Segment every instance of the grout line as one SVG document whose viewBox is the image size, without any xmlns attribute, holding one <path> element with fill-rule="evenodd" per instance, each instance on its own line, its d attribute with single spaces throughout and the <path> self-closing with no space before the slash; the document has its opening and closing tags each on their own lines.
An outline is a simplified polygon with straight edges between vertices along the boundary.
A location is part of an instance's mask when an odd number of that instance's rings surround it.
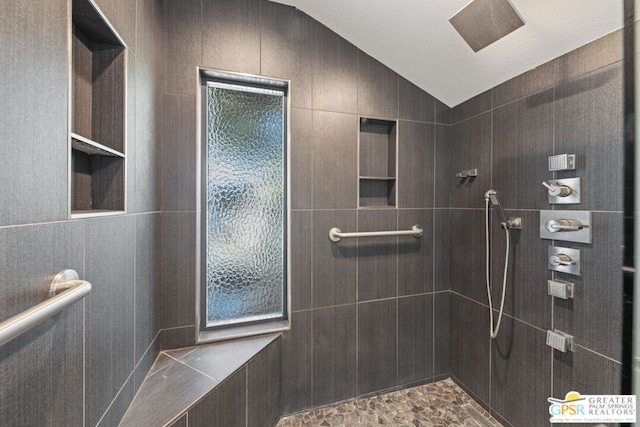
<svg viewBox="0 0 640 427">
<path fill-rule="evenodd" d="M 138 290 L 137 269 L 138 265 L 137 258 L 137 229 L 138 227 L 137 220 L 134 216 L 133 221 L 133 289 L 133 356 L 133 360 L 134 370 L 135 372 L 136 361 L 137 339 L 137 332 L 138 312 L 137 308 Z"/>
<path fill-rule="evenodd" d="M 20 224 L 16 224 L 0 225 L 0 230 L 6 229 L 30 227 L 33 226 L 39 226 L 61 224 L 67 223 L 82 222 L 86 222 L 89 220 L 97 220 L 109 218 L 131 217 L 143 215 L 156 214 L 168 212 L 172 211 L 146 211 L 148 212 L 127 213 L 116 215 L 104 216 L 100 216 L 85 218 L 68 218 L 64 219 Z M 194 211 L 175 211 L 178 212 L 196 212 Z"/>
<path fill-rule="evenodd" d="M 552 131 L 552 155 L 556 153 L 556 91 L 557 83 L 558 61 L 553 61 L 553 75 L 552 80 L 553 84 L 552 91 L 552 121 L 551 125 Z M 554 396 L 553 392 L 554 390 L 554 352 L 552 348 L 550 348 L 550 386 L 551 390 L 549 396 Z M 555 309 L 554 299 L 552 296 L 550 314 L 551 317 L 550 322 L 551 330 L 554 330 L 554 325 Z M 556 276 L 555 271 L 551 269 L 551 279 L 555 281 Z M 557 172 L 553 171 L 551 177 L 555 179 L 557 176 Z M 557 205 L 553 204 L 550 209 L 555 210 Z M 551 245 L 555 245 L 555 241 L 551 240 Z M 542 265 L 541 268 L 545 268 Z"/>
<path fill-rule="evenodd" d="M 355 372 L 355 391 L 356 397 L 359 393 L 359 378 L 360 374 L 359 369 L 359 314 L 359 306 L 356 302 L 355 309 Z"/>
<path fill-rule="evenodd" d="M 87 327 L 87 317 L 86 313 L 87 309 L 87 298 L 83 298 L 83 351 L 82 360 L 83 394 L 82 398 L 83 404 L 82 414 L 83 418 L 83 426 L 86 426 L 86 398 L 87 392 L 86 367 L 87 345 L 86 335 Z M 86 279 L 86 267 L 87 229 L 87 224 L 85 220 L 82 225 L 83 231 L 83 262 L 82 260 L 83 268 L 82 277 Z"/>
<path fill-rule="evenodd" d="M 214 377 L 205 373 L 181 360 L 174 357 L 169 354 L 163 352 L 164 355 L 170 358 L 184 366 L 189 368 L 201 374 L 202 375 L 215 381 L 219 384 L 223 382 L 224 380 L 221 381 Z"/>
<path fill-rule="evenodd" d="M 82 412 L 83 426 L 87 425 L 86 424 L 86 396 L 87 392 L 86 387 L 86 354 L 87 350 L 86 339 L 86 297 L 83 301 L 83 305 L 82 312 L 83 316 L 82 339 L 83 343 L 82 366 L 82 380 L 83 384 L 82 403 Z"/>
<path fill-rule="evenodd" d="M 546 333 L 546 330 L 525 321 L 512 315 L 503 312 L 503 317 L 507 317 L 517 321 L 522 324 L 536 329 L 539 331 Z M 488 309 L 488 305 L 486 305 L 471 298 L 465 295 L 458 293 L 457 291 L 451 290 L 452 293 L 465 299 L 469 301 L 477 304 L 483 307 Z M 494 308 L 494 312 L 499 310 Z"/>
<path fill-rule="evenodd" d="M 308 363 L 310 368 L 310 404 L 313 405 L 314 399 L 314 340 L 315 336 L 314 331 L 314 318 L 312 310 L 309 315 L 310 321 L 310 328 L 309 332 L 310 340 L 310 350 Z M 314 276 L 315 272 L 314 263 L 315 259 L 314 242 L 315 244 L 314 235 L 315 235 L 314 230 L 315 219 L 313 209 L 310 214 L 311 218 L 310 246 L 311 248 L 310 252 L 311 256 L 311 275 L 310 304 L 312 308 L 314 304 L 314 293 L 315 283 Z M 313 201 L 313 185 L 312 183 L 311 195 L 312 193 L 311 201 Z M 313 116 L 311 119 L 313 124 Z M 311 181 L 313 184 L 313 176 Z M 313 171 L 313 166 L 310 170 Z M 293 324 L 292 329 L 293 331 Z"/>
<path fill-rule="evenodd" d="M 447 293 L 451 291 L 449 288 L 444 290 L 439 290 L 432 292 L 426 292 L 411 294 L 394 296 L 385 298 L 371 300 L 361 301 L 356 301 L 348 303 L 317 307 L 310 307 L 305 309 L 293 310 L 292 309 L 292 313 L 300 313 L 309 312 L 327 309 L 332 308 L 336 308 L 355 305 L 362 304 L 366 304 L 376 302 L 389 300 L 394 299 L 400 299 L 411 298 L 419 296 L 424 296 L 442 294 Z M 182 327 L 172 328 L 170 329 L 177 329 Z"/>
<path fill-rule="evenodd" d="M 495 152 L 494 141 L 495 137 L 494 126 L 494 96 L 495 94 L 493 89 L 491 89 L 491 98 L 490 121 L 490 184 L 491 182 L 490 188 L 494 188 L 493 178 L 494 174 L 494 160 Z M 493 339 L 489 337 L 489 373 L 488 377 L 489 385 L 489 390 L 488 401 L 490 412 L 493 411 L 492 392 L 493 381 L 492 380 L 493 371 L 492 367 L 493 363 Z M 490 258 L 485 262 L 489 262 L 489 268 L 491 271 L 491 265 L 490 260 L 493 258 L 489 255 L 486 256 Z M 511 239 L 510 234 L 508 234 L 506 238 Z M 490 248 L 491 246 L 491 240 L 489 240 Z M 492 276 L 490 274 L 490 280 L 492 280 Z M 484 208 L 488 210 L 488 207 Z"/>
<path fill-rule="evenodd" d="M 98 421 L 97 420 L 96 426 L 99 426 L 102 421 L 104 418 L 109 412 L 109 411 L 120 395 L 129 381 L 133 377 L 135 370 L 132 370 L 118 391 L 115 395 L 112 401 L 111 401 Z"/>
<path fill-rule="evenodd" d="M 622 362 L 614 359 L 601 353 L 579 344 L 575 344 L 576 346 L 581 348 L 584 350 L 601 357 L 606 359 L 619 365 L 622 365 Z"/>
<path fill-rule="evenodd" d="M 249 362 L 247 362 L 244 367 L 245 373 L 245 425 L 248 426 L 249 424 L 249 414 L 248 410 L 249 404 L 249 377 L 248 366 Z"/>
<path fill-rule="evenodd" d="M 399 253 L 398 249 L 399 245 L 398 240 L 399 240 L 396 236 L 395 243 L 395 291 L 395 300 L 396 310 L 395 317 L 396 325 L 395 336 L 396 370 L 396 377 L 395 381 L 396 387 L 399 383 L 400 378 L 399 371 L 400 364 L 399 343 L 399 297 Z M 398 211 L 396 211 L 396 229 L 400 229 L 400 220 Z M 399 90 L 399 78 L 398 80 L 398 92 Z M 398 110 L 399 108 L 399 97 L 398 99 Z"/>
<path fill-rule="evenodd" d="M 309 333 L 310 339 L 310 349 L 309 356 L 310 376 L 311 377 L 310 382 L 310 403 L 312 407 L 314 403 L 314 376 L 315 378 L 314 369 L 314 350 L 315 352 L 314 345 L 315 332 L 314 329 L 314 317 L 312 311 L 309 316 L 310 318 L 310 329 Z"/>
</svg>

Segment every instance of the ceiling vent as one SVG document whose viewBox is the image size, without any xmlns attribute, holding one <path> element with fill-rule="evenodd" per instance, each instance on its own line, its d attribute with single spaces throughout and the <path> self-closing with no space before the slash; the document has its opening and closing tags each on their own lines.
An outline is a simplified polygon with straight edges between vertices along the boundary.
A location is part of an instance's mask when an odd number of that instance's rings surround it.
<svg viewBox="0 0 640 427">
<path fill-rule="evenodd" d="M 471 48 L 475 53 L 524 25 L 524 21 L 508 0 L 473 0 L 452 17 L 448 20 Z"/>
</svg>

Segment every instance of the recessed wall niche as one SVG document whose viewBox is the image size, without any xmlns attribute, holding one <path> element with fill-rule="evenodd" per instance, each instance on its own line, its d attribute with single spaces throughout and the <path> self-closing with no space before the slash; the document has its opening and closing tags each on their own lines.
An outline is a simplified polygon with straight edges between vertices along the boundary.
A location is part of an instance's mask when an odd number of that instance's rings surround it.
<svg viewBox="0 0 640 427">
<path fill-rule="evenodd" d="M 397 172 L 396 168 L 397 140 L 397 122 L 393 120 L 360 117 L 359 130 L 359 167 L 358 208 L 393 208 L 397 207 L 396 194 L 396 179 Z"/>
<path fill-rule="evenodd" d="M 126 45 L 91 0 L 72 0 L 72 59 L 70 113 L 71 128 L 70 137 L 70 202 L 71 218 L 121 213 L 125 211 L 126 111 Z"/>
</svg>

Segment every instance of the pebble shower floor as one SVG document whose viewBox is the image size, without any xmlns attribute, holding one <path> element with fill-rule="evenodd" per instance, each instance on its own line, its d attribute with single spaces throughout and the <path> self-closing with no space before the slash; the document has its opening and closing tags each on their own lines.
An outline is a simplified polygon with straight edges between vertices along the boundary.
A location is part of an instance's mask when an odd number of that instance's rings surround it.
<svg viewBox="0 0 640 427">
<path fill-rule="evenodd" d="M 276 427 L 307 427 L 316 426 L 339 427 L 371 427 L 380 426 L 409 427 L 448 426 L 477 427 L 502 426 L 465 392 L 450 379 L 381 395 L 299 413 L 281 419 Z"/>
</svg>

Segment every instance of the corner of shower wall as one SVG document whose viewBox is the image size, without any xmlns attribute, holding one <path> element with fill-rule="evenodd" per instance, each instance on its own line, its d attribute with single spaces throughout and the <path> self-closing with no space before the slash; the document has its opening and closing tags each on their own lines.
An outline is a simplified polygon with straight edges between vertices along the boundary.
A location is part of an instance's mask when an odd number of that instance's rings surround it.
<svg viewBox="0 0 640 427">
<path fill-rule="evenodd" d="M 159 24 L 152 21 L 157 1 L 95 1 L 96 5 L 129 47 L 126 96 L 127 180 L 127 213 L 108 217 L 69 220 L 67 187 L 69 114 L 72 2 L 27 0 L 4 9 L 0 20 L 8 32 L 4 42 L 15 54 L 6 65 L 5 86 L 0 101 L 11 113 L 0 134 L 9 152 L 19 153 L 0 173 L 5 189 L 12 188 L 11 192 L 2 194 L 3 203 L 0 212 L 0 251 L 6 254 L 2 270 L 8 279 L 3 286 L 4 304 L 1 311 L 9 316 L 40 302 L 46 293 L 43 278 L 65 268 L 72 268 L 92 284 L 92 292 L 85 298 L 1 349 L 3 368 L 12 374 L 1 385 L 0 394 L 6 397 L 0 416 L 7 425 L 43 425 L 52 420 L 61 425 L 116 425 L 156 355 L 154 341 L 158 331 L 154 318 L 156 287 L 158 220 L 156 172 L 159 112 L 155 91 L 159 71 L 151 59 L 158 55 Z"/>
<path fill-rule="evenodd" d="M 620 272 L 622 236 L 622 175 L 622 34 L 619 30 L 540 66 L 469 100 L 453 108 L 453 171 L 477 167 L 479 175 L 472 180 L 456 180 L 452 190 L 451 231 L 451 371 L 454 378 L 494 416 L 513 425 L 536 426 L 548 422 L 548 396 L 561 397 L 570 390 L 593 394 L 620 394 L 622 277 Z M 563 153 L 575 154 L 579 160 L 575 173 L 589 184 L 580 208 L 594 211 L 593 244 L 577 245 L 592 265 L 579 277 L 572 277 L 582 293 L 570 302 L 548 296 L 546 285 L 552 274 L 546 269 L 546 253 L 549 242 L 539 237 L 539 211 L 549 209 L 546 192 L 539 183 L 553 177 L 547 167 L 547 156 Z M 505 316 L 498 338 L 492 342 L 489 337 L 489 316 L 484 285 L 484 228 L 483 193 L 490 188 L 496 189 L 507 213 L 523 218 L 524 228 L 512 236 L 512 276 L 508 283 Z M 575 336 L 577 347 L 574 353 L 560 353 L 545 345 L 545 332 L 551 325 Z M 499 239 L 494 239 L 492 271 L 496 277 L 501 275 L 504 246 Z M 525 408 L 513 400 L 532 402 Z M 607 324 L 606 331 L 599 327 L 600 321 Z M 494 300 L 501 295 L 494 289 Z"/>
<path fill-rule="evenodd" d="M 449 372 L 449 249 L 452 136 L 451 109 L 424 92 L 319 23 L 291 7 L 264 0 L 256 0 L 247 12 L 234 2 L 189 0 L 181 1 L 162 1 L 162 113 L 160 225 L 161 246 L 156 316 L 161 348 L 190 346 L 195 335 L 195 263 L 197 130 L 197 66 L 291 80 L 291 97 L 291 329 L 283 334 L 283 413 L 287 413 L 417 382 L 431 381 Z M 397 119 L 406 144 L 400 148 L 398 186 L 403 188 L 396 209 L 357 210 L 357 136 L 359 115 Z M 365 283 L 366 263 L 354 242 L 331 243 L 326 235 L 333 226 L 349 231 L 382 225 L 397 229 L 413 225 L 417 219 L 425 223 L 426 243 L 416 252 L 412 236 L 403 247 L 410 250 L 381 260 L 382 274 Z M 371 352 L 358 351 L 374 344 L 380 335 L 372 332 L 387 319 L 394 324 L 408 325 L 400 337 L 394 328 L 385 328 L 382 341 L 392 343 L 388 361 Z M 380 385 L 366 372 L 387 371 Z M 420 328 L 411 327 L 414 317 L 429 329 L 422 338 Z M 392 283 L 384 283 L 378 278 L 394 276 Z M 385 254 L 371 251 L 371 259 Z M 355 371 L 360 372 L 361 381 L 356 381 Z"/>
</svg>

